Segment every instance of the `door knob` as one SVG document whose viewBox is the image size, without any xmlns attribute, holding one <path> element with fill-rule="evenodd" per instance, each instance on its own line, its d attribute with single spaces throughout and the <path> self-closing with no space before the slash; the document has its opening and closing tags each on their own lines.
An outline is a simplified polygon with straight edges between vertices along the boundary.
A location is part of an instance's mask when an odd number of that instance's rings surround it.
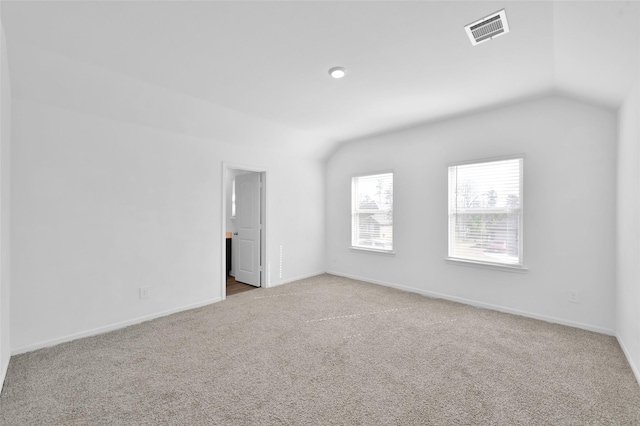
<svg viewBox="0 0 640 426">
<path fill-rule="evenodd" d="M 238 234 L 238 232 L 235 232 L 232 234 L 237 236 Z"/>
</svg>

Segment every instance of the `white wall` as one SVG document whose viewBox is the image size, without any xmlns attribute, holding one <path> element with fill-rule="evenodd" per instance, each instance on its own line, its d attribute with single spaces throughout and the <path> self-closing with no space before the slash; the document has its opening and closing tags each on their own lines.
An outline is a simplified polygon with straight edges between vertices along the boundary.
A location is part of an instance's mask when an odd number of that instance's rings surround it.
<svg viewBox="0 0 640 426">
<path fill-rule="evenodd" d="M 0 391 L 4 381 L 10 358 L 11 351 L 10 328 L 10 163 L 11 155 L 10 151 L 11 121 L 11 88 L 4 31 L 0 25 L 0 96 L 1 100 L 0 109 Z"/>
<path fill-rule="evenodd" d="M 618 119 L 619 127 L 618 146 L 617 205 L 617 306 L 616 329 L 618 339 L 625 352 L 638 381 L 640 382 L 640 84 L 636 83 L 619 112 Z"/>
<path fill-rule="evenodd" d="M 219 300 L 222 290 L 222 198 L 222 161 L 266 167 L 268 207 L 267 265 L 280 265 L 280 247 L 283 247 L 282 272 L 273 270 L 267 280 L 273 285 L 324 272 L 324 163 L 317 159 L 290 156 L 241 139 L 261 134 L 262 141 L 279 137 L 279 133 L 268 133 L 270 126 L 257 120 L 255 124 L 242 114 L 235 116 L 243 124 L 236 129 L 221 122 L 219 134 L 215 123 L 228 117 L 216 117 L 217 107 L 120 75 L 28 49 L 18 53 L 14 72 L 23 72 L 14 86 L 12 173 L 12 249 L 13 275 L 11 309 L 12 350 L 17 353 L 100 332 L 166 313 Z M 164 118 L 172 111 L 171 123 L 191 122 L 193 113 L 208 120 L 206 137 L 167 128 Z M 141 99 L 139 107 L 130 105 L 120 96 L 127 91 Z M 138 291 L 141 286 L 150 286 L 150 298 L 139 300 Z M 96 97 L 95 103 L 73 84 L 74 79 Z M 46 65 L 49 59 L 57 65 L 34 72 L 33 65 Z M 154 100 L 150 111 L 142 111 L 145 99 Z M 35 93 L 32 87 L 41 87 L 49 93 Z M 66 69 L 73 77 L 59 74 Z"/>
<path fill-rule="evenodd" d="M 61 108 L 85 113 L 128 123 L 136 124 L 191 136 L 228 142 L 240 147 L 271 149 L 289 156 L 309 158 L 320 158 L 326 155 L 327 149 L 322 140 L 309 132 L 294 130 L 271 121 L 256 117 L 249 114 L 227 108 L 104 68 L 92 65 L 61 55 L 43 50 L 23 41 L 10 38 L 7 41 L 10 52 L 10 62 L 14 97 Z M 143 54 L 140 61 L 146 60 Z"/>
<path fill-rule="evenodd" d="M 327 164 L 327 270 L 332 273 L 360 278 L 401 288 L 613 334 L 615 323 L 615 194 L 616 118 L 613 112 L 559 97 L 550 97 L 350 143 L 335 153 Z M 453 162 L 502 156 L 525 153 L 524 178 L 524 262 L 529 271 L 525 273 L 513 273 L 450 264 L 443 260 L 447 253 L 447 165 Z M 394 256 L 389 256 L 350 251 L 350 206 L 351 176 L 388 169 L 394 169 Z M 580 303 L 568 303 L 569 291 L 577 291 Z"/>
</svg>

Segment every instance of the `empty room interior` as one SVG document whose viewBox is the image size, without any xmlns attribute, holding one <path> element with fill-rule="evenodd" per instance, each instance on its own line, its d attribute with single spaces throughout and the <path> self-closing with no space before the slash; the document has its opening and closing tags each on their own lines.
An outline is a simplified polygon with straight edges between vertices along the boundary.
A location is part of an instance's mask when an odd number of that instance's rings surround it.
<svg viewBox="0 0 640 426">
<path fill-rule="evenodd" d="M 0 192 L 0 424 L 470 424 L 640 424 L 640 1 L 7 1 L 0 2 L 1 33 Z"/>
</svg>

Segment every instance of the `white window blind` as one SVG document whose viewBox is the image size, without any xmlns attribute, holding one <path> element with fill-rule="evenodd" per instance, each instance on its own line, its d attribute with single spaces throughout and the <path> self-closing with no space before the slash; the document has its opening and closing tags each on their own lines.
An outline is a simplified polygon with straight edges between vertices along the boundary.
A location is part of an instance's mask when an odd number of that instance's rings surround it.
<svg viewBox="0 0 640 426">
<path fill-rule="evenodd" d="M 393 173 L 379 174 L 352 178 L 352 246 L 357 248 L 389 252 L 393 250 Z"/>
<path fill-rule="evenodd" d="M 449 250 L 448 254 L 450 258 L 485 263 L 500 264 L 512 266 L 522 266 L 522 216 L 523 158 L 449 166 Z"/>
</svg>

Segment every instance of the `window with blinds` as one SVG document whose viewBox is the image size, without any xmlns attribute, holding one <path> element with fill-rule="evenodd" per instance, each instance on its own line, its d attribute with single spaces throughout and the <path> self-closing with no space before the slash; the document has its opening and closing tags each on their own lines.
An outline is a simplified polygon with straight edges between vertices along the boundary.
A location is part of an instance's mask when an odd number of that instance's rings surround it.
<svg viewBox="0 0 640 426">
<path fill-rule="evenodd" d="M 512 266 L 522 266 L 522 212 L 523 158 L 510 159 L 449 166 L 449 241 L 448 256 L 453 259 Z"/>
<path fill-rule="evenodd" d="M 380 174 L 356 177 L 352 178 L 352 247 L 362 249 L 390 252 L 393 250 L 393 173 Z"/>
</svg>

